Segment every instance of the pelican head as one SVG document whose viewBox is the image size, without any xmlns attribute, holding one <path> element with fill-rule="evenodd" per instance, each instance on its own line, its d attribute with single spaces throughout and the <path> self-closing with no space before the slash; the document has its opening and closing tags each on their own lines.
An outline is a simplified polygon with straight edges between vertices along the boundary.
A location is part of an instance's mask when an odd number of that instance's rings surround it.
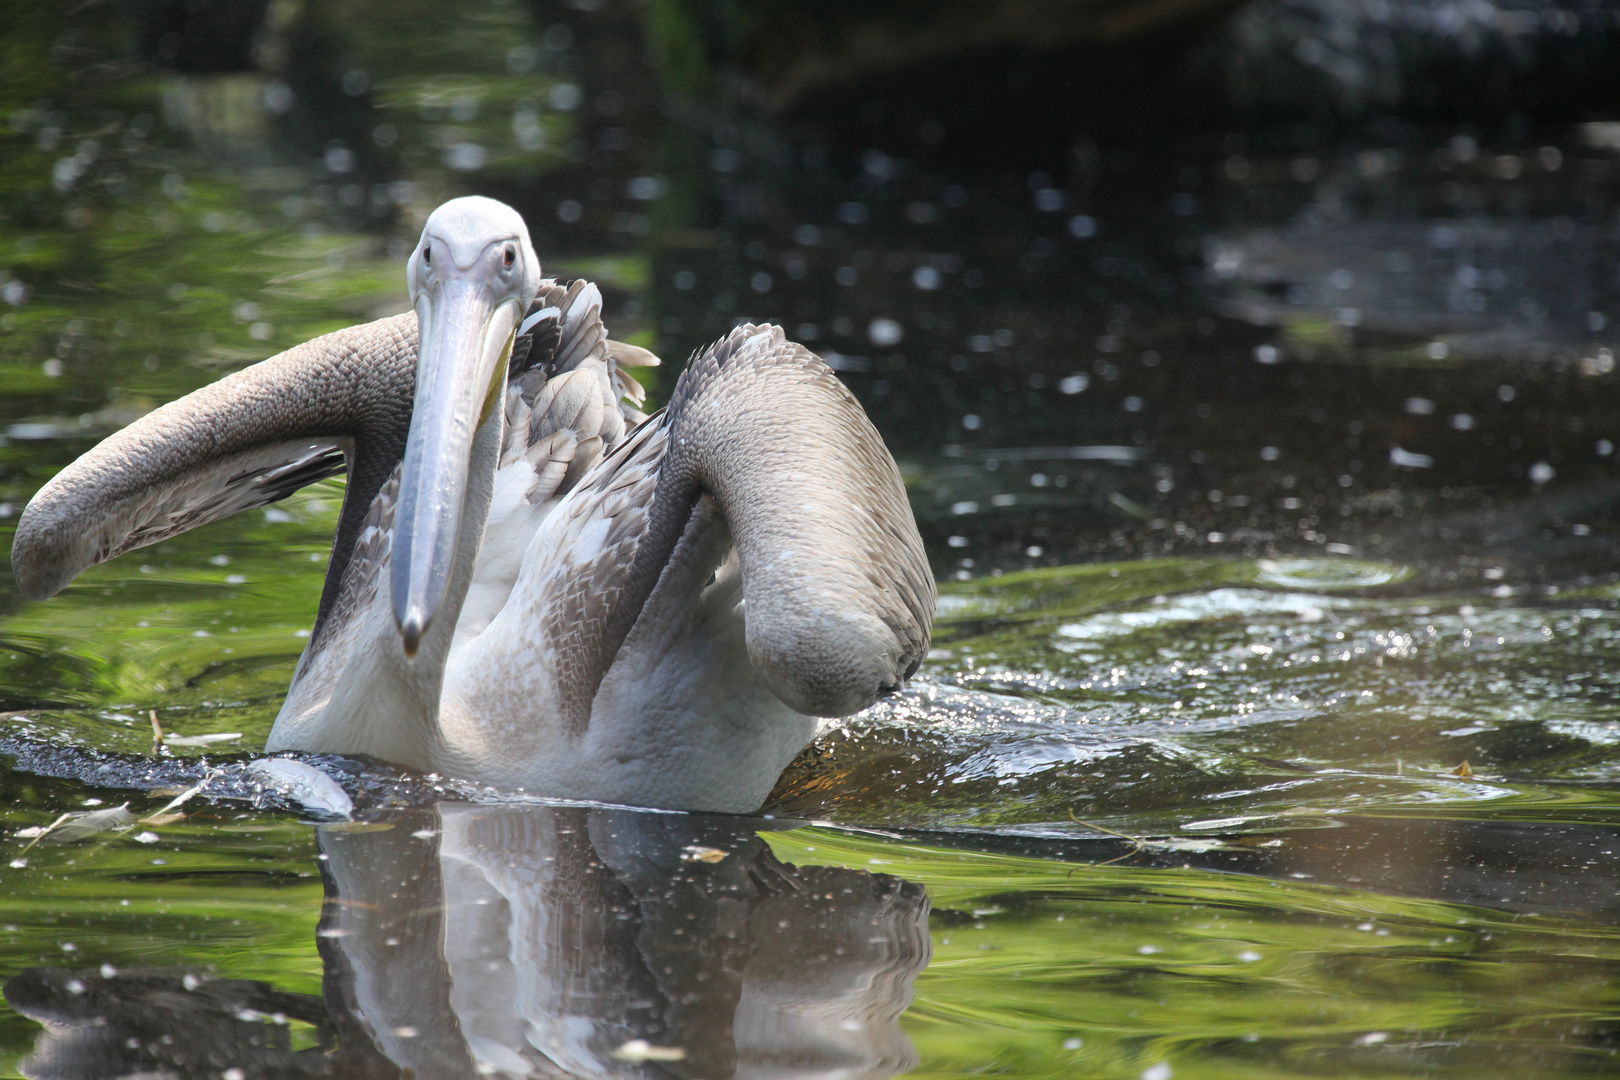
<svg viewBox="0 0 1620 1080">
<path fill-rule="evenodd" d="M 500 405 L 507 364 L 520 319 L 539 288 L 540 266 L 521 215 L 501 202 L 481 197 L 464 197 L 442 204 L 429 218 L 408 263 L 407 282 L 418 320 L 419 338 L 413 410 L 401 475 L 393 544 L 391 588 L 394 615 L 407 657 L 413 658 L 442 601 L 455 559 L 475 433 Z"/>
</svg>

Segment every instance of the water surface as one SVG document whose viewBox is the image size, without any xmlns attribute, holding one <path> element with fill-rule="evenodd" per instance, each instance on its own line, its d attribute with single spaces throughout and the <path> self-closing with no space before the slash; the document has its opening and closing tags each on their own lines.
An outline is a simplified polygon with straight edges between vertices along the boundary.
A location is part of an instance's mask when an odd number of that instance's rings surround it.
<svg viewBox="0 0 1620 1080">
<path fill-rule="evenodd" d="M 895 449 L 942 588 L 932 653 L 906 691 L 824 731 L 782 779 L 762 817 L 726 818 L 559 805 L 349 761 L 315 760 L 353 798 L 353 820 L 333 820 L 244 770 L 267 734 L 317 606 L 342 480 L 99 566 L 44 605 L 0 584 L 0 848 L 0 1068 L 24 1076 L 897 1076 L 1582 1076 L 1614 1069 L 1620 868 L 1616 419 L 1613 147 L 1600 125 L 1470 126 L 1390 120 L 1323 131 L 1281 126 L 1056 141 L 1058 152 L 970 154 L 921 125 L 913 141 L 693 108 L 670 61 L 677 31 L 597 6 L 355 5 L 316 17 L 283 11 L 252 70 L 176 72 L 132 59 L 118 13 L 33 14 L 23 32 L 47 65 L 8 76 L 0 163 L 0 533 L 55 470 L 148 408 L 318 332 L 405 309 L 400 261 L 427 210 L 449 195 L 481 190 L 522 207 L 550 270 L 603 282 L 611 330 L 676 361 L 742 319 L 777 319 L 834 363 Z"/>
</svg>

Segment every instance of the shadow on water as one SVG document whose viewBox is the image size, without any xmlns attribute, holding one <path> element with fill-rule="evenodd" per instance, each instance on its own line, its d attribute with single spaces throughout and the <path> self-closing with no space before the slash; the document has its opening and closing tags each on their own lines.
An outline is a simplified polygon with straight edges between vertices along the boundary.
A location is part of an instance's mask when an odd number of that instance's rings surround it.
<svg viewBox="0 0 1620 1080">
<path fill-rule="evenodd" d="M 917 833 L 917 838 L 936 845 L 1094 863 L 1203 870 L 1312 882 L 1325 886 L 1523 914 L 1613 922 L 1620 914 L 1620 902 L 1607 888 L 1593 889 L 1594 882 L 1620 878 L 1620 835 L 1614 827 L 1412 818 L 1341 819 L 1323 827 L 1202 838 L 1067 842 L 1015 836 L 971 836 L 960 833 Z"/>
</svg>

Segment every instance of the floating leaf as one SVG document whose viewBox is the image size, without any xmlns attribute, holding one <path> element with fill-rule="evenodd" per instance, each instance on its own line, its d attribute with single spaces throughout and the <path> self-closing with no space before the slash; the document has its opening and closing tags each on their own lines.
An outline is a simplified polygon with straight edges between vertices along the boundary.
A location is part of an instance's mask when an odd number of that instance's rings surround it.
<svg viewBox="0 0 1620 1080">
<path fill-rule="evenodd" d="M 721 849 L 699 845 L 689 845 L 683 848 L 682 861 L 699 862 L 712 864 L 720 862 L 726 858 L 728 853 Z"/>
<path fill-rule="evenodd" d="M 171 824 L 185 819 L 186 815 L 182 813 L 166 813 L 164 814 L 155 814 L 140 820 L 140 824 L 159 827 Z"/>
</svg>

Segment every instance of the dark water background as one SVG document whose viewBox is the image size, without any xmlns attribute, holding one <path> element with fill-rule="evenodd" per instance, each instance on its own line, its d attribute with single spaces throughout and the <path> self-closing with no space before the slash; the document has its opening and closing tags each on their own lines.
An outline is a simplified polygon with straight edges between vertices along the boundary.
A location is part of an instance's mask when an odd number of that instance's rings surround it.
<svg viewBox="0 0 1620 1080">
<path fill-rule="evenodd" d="M 55 470 L 141 412 L 316 333 L 406 309 L 401 260 L 431 207 L 463 192 L 496 195 L 523 210 L 548 272 L 599 281 L 614 334 L 660 352 L 655 399 L 688 353 L 743 320 L 778 320 L 843 373 L 898 457 L 942 588 L 933 654 L 907 692 L 825 732 L 780 783 L 766 818 L 728 819 L 528 804 L 497 792 L 321 761 L 355 801 L 352 822 L 330 822 L 243 770 L 268 731 L 315 608 L 341 492 L 338 481 L 97 568 L 47 605 L 0 584 L 0 735 L 7 830 L 0 872 L 0 1070 L 26 1076 L 956 1076 L 1579 1076 L 1611 1073 L 1619 1041 L 1620 485 L 1620 333 L 1620 10 L 1600 3 L 1155 2 L 823 4 L 620 0 L 52 5 L 11 1 L 0 37 L 0 532 Z M 238 736 L 152 751 L 151 713 L 173 734 Z"/>
</svg>

